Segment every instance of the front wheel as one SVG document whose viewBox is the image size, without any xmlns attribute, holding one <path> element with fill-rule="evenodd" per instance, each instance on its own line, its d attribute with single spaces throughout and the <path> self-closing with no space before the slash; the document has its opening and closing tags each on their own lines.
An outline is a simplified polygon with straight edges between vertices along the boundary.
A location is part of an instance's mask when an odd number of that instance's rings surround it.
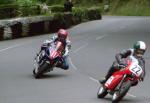
<svg viewBox="0 0 150 103">
<path fill-rule="evenodd" d="M 37 80 L 39 78 L 44 74 L 42 73 L 46 73 L 44 72 L 49 68 L 49 64 L 45 62 L 44 64 L 39 67 L 34 69 L 33 72 L 34 76 Z"/>
<path fill-rule="evenodd" d="M 128 82 L 124 82 L 121 87 L 118 91 L 114 92 L 112 99 L 112 103 L 118 103 L 126 94 L 129 90 L 131 86 L 132 82 L 131 84 L 131 81 L 126 81 Z"/>
<path fill-rule="evenodd" d="M 97 95 L 98 98 L 104 98 L 108 93 L 106 88 L 102 85 L 99 89 Z"/>
</svg>

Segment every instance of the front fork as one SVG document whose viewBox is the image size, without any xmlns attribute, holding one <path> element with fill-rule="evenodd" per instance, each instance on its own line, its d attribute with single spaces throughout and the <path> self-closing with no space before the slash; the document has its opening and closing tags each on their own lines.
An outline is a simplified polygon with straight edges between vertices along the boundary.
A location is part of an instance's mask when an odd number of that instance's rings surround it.
<svg viewBox="0 0 150 103">
<path fill-rule="evenodd" d="M 117 91 L 120 90 L 121 87 L 124 81 L 127 76 L 126 74 L 125 74 L 119 84 L 115 90 Z"/>
<path fill-rule="evenodd" d="M 44 52 L 46 51 L 41 50 L 38 54 L 37 52 L 35 59 L 34 57 L 34 62 L 35 68 L 37 68 L 42 65 L 44 61 L 43 58 L 45 54 Z"/>
</svg>

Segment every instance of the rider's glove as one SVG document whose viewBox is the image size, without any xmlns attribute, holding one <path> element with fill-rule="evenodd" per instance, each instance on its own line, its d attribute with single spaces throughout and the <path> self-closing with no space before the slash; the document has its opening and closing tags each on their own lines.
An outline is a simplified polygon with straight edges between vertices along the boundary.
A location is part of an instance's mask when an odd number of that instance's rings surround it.
<svg viewBox="0 0 150 103">
<path fill-rule="evenodd" d="M 127 65 L 125 61 L 123 60 L 122 59 L 119 63 L 119 67 L 121 68 L 125 68 Z"/>
</svg>

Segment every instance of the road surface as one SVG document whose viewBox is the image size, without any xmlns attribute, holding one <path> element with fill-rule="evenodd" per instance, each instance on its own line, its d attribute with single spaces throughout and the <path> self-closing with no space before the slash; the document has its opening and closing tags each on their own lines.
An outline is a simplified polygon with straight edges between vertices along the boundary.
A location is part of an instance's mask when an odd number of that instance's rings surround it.
<svg viewBox="0 0 150 103">
<path fill-rule="evenodd" d="M 149 103 L 150 99 L 150 91 L 149 87 L 150 83 L 150 17 L 126 17 L 108 16 L 104 16 L 102 20 L 98 20 L 80 24 L 69 29 L 71 41 L 72 41 L 72 48 L 70 54 L 69 60 L 70 64 L 70 69 L 66 71 L 57 68 L 53 71 L 44 75 L 42 79 L 34 79 L 32 74 L 34 57 L 39 48 L 43 41 L 51 36 L 51 34 L 44 35 L 12 40 L 0 42 L 0 103 L 111 103 L 111 96 L 107 95 L 105 99 L 97 99 L 97 91 L 99 87 L 98 80 L 105 76 L 108 69 L 111 65 L 115 58 L 114 57 L 116 53 L 122 51 L 120 50 L 131 48 L 134 42 L 138 40 L 144 40 L 147 44 L 147 52 L 145 53 L 146 63 L 146 70 L 147 74 L 144 82 L 133 88 L 132 87 L 127 96 L 123 99 L 121 103 Z"/>
</svg>

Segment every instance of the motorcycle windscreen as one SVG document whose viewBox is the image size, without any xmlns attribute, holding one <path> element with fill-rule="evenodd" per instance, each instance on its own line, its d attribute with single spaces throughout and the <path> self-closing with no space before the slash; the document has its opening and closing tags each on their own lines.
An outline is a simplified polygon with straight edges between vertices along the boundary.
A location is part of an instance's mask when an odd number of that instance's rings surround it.
<svg viewBox="0 0 150 103">
<path fill-rule="evenodd" d="M 110 90 L 114 90 L 118 84 L 119 84 L 122 79 L 123 76 L 121 75 L 114 75 L 116 76 L 112 75 L 106 82 L 105 84 L 106 88 L 108 88 Z"/>
<path fill-rule="evenodd" d="M 59 56 L 58 52 L 56 50 L 52 49 L 50 49 L 50 59 L 54 59 Z"/>
</svg>

